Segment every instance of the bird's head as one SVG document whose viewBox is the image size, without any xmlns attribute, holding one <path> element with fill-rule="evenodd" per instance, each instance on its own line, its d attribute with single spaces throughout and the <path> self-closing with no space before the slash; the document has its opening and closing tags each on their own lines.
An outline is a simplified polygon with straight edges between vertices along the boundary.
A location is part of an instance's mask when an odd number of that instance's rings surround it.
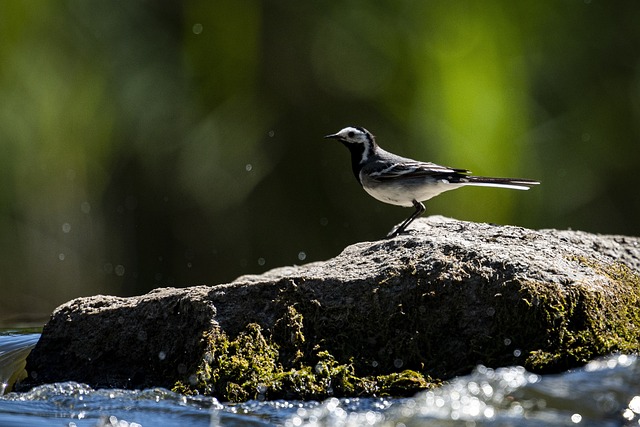
<svg viewBox="0 0 640 427">
<path fill-rule="evenodd" d="M 325 138 L 336 139 L 348 146 L 359 145 L 366 147 L 369 147 L 375 145 L 375 138 L 370 132 L 365 129 L 361 127 L 346 127 L 337 133 L 325 136 Z"/>
</svg>

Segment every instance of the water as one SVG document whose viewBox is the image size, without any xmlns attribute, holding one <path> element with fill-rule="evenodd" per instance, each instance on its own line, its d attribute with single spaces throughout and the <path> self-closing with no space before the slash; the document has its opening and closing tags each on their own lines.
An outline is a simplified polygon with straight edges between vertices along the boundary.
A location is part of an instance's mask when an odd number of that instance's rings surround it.
<svg viewBox="0 0 640 427">
<path fill-rule="evenodd" d="M 557 375 L 538 376 L 518 366 L 493 370 L 479 365 L 471 375 L 457 378 L 439 389 L 420 393 L 413 397 L 400 399 L 376 398 L 329 399 L 323 402 L 278 401 L 272 402 L 253 401 L 242 404 L 219 403 L 216 399 L 200 396 L 188 397 L 162 389 L 150 389 L 142 391 L 118 390 L 95 390 L 85 385 L 72 382 L 44 385 L 24 393 L 9 393 L 0 397 L 0 426 L 88 426 L 92 427 L 183 426 L 352 426 L 406 427 L 425 426 L 640 426 L 640 357 L 625 355 L 613 355 L 591 362 L 583 368 Z M 7 364 L 7 348 L 15 352 L 21 345 L 27 348 L 35 343 L 37 336 L 0 335 L 0 374 L 7 375 L 1 363 Z"/>
<path fill-rule="evenodd" d="M 10 389 L 12 385 L 24 375 L 25 359 L 38 340 L 40 335 L 36 334 L 5 332 L 0 332 L 0 396 Z"/>
</svg>

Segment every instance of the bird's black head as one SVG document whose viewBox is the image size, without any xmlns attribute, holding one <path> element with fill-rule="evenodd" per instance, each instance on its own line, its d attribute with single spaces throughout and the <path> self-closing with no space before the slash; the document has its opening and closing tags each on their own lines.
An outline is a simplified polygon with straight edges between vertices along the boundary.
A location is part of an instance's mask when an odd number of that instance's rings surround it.
<svg viewBox="0 0 640 427">
<path fill-rule="evenodd" d="M 361 127 L 347 127 L 334 134 L 325 136 L 325 138 L 336 139 L 345 145 L 349 149 L 351 156 L 352 169 L 355 176 L 360 181 L 359 173 L 364 163 L 376 154 L 376 148 L 375 137 L 368 131 Z"/>
</svg>

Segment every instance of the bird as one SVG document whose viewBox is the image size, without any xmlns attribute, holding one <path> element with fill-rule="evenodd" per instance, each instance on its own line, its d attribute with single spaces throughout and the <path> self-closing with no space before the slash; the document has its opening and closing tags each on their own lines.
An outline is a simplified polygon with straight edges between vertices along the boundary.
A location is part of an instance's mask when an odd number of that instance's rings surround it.
<svg viewBox="0 0 640 427">
<path fill-rule="evenodd" d="M 418 217 L 427 210 L 422 202 L 426 201 L 444 192 L 466 186 L 476 186 L 495 187 L 520 190 L 526 190 L 541 182 L 527 179 L 474 176 L 468 170 L 448 167 L 429 162 L 423 162 L 400 156 L 382 149 L 377 143 L 374 135 L 363 127 L 349 126 L 336 133 L 327 135 L 323 138 L 337 140 L 349 149 L 351 156 L 351 164 L 354 175 L 365 191 L 374 198 L 385 203 L 405 207 L 412 207 L 416 210 L 405 220 L 387 234 L 387 238 L 393 238 L 406 231 L 407 227 Z"/>
</svg>

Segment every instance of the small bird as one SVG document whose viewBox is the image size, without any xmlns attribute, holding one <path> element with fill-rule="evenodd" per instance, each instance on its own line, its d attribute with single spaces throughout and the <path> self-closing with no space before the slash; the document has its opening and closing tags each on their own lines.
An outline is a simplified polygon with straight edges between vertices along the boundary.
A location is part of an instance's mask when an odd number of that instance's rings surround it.
<svg viewBox="0 0 640 427">
<path fill-rule="evenodd" d="M 466 186 L 481 186 L 528 190 L 530 186 L 540 184 L 537 180 L 472 176 L 468 170 L 451 168 L 428 162 L 422 162 L 399 156 L 384 150 L 377 145 L 375 138 L 370 132 L 361 127 L 347 127 L 334 134 L 326 135 L 325 138 L 336 139 L 346 146 L 350 151 L 353 174 L 366 192 L 377 200 L 394 205 L 406 207 L 414 207 L 416 211 L 403 222 L 388 233 L 387 237 L 392 238 L 405 231 L 408 226 L 427 209 L 422 202 L 430 199 L 444 192 Z"/>
</svg>

